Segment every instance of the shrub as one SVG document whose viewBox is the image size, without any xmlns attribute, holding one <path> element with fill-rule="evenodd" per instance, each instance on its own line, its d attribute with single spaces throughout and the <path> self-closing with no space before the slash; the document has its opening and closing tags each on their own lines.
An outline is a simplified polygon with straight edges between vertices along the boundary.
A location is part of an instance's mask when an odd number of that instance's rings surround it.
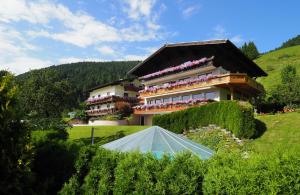
<svg viewBox="0 0 300 195">
<path fill-rule="evenodd" d="M 83 183 L 84 179 L 88 173 L 93 158 L 96 152 L 99 147 L 99 145 L 95 144 L 97 145 L 90 145 L 82 147 L 79 152 L 78 157 L 75 163 L 75 165 L 76 173 L 70 178 L 68 182 L 65 183 L 63 188 L 62 189 L 59 193 L 60 194 L 67 194 L 65 195 L 74 194 L 80 194 L 80 187 Z"/>
<path fill-rule="evenodd" d="M 65 185 L 59 194 L 204 194 L 300 194 L 300 161 L 299 154 L 287 153 L 281 152 L 268 155 L 256 154 L 249 154 L 246 156 L 241 153 L 233 152 L 230 153 L 226 152 L 215 155 L 212 159 L 204 161 L 189 153 L 181 153 L 172 158 L 165 156 L 161 159 L 156 159 L 150 154 L 145 155 L 138 153 L 122 153 L 110 151 L 96 147 L 91 149 L 91 147 L 86 147 L 82 152 L 78 160 L 82 163 L 77 163 L 76 172 Z M 94 152 L 97 152 L 93 158 Z"/>
<path fill-rule="evenodd" d="M 41 139 L 33 143 L 35 153 L 34 154 L 34 159 L 32 162 L 32 171 L 36 177 L 34 187 L 35 192 L 39 194 L 55 194 L 61 189 L 63 184 L 72 176 L 75 171 L 74 165 L 77 158 L 78 152 L 81 145 L 80 143 L 69 142 L 55 139 L 51 140 Z"/>
<path fill-rule="evenodd" d="M 215 124 L 231 131 L 236 136 L 240 138 L 250 138 L 255 132 L 255 125 L 253 112 L 253 108 L 251 104 L 246 102 L 229 101 L 213 102 L 199 107 L 190 108 L 186 110 L 175 112 L 168 114 L 154 116 L 153 120 L 153 124 L 157 125 L 177 133 L 181 133 L 185 130 L 191 128 L 197 128 L 202 126 L 206 126 L 210 124 Z"/>
<path fill-rule="evenodd" d="M 210 161 L 208 171 L 205 177 L 203 185 L 203 192 L 206 194 L 299 194 L 300 190 L 300 161 L 299 157 L 290 154 L 286 155 L 287 154 L 274 154 L 269 156 L 252 154 L 250 158 L 244 158 L 239 154 L 224 155 L 218 156 Z"/>
<path fill-rule="evenodd" d="M 69 181 L 60 192 L 60 194 L 197 194 L 201 193 L 203 177 L 206 169 L 203 162 L 199 158 L 188 153 L 184 153 L 177 155 L 173 160 L 169 157 L 165 156 L 161 159 L 157 159 L 150 153 L 145 155 L 138 153 L 122 153 L 110 151 L 101 148 L 97 148 L 97 151 L 90 164 L 85 171 L 77 169 L 76 173 L 71 177 Z M 83 175 L 85 179 L 80 179 Z"/>
</svg>

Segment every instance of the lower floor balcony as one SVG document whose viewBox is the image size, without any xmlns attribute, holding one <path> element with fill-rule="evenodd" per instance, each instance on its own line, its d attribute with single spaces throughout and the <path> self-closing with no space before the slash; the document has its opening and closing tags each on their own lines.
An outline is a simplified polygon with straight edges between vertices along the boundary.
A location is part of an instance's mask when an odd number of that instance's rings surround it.
<svg viewBox="0 0 300 195">
<path fill-rule="evenodd" d="M 192 107 L 208 104 L 206 103 L 211 102 L 214 100 L 200 99 L 196 99 L 198 100 L 191 100 L 167 103 L 157 104 L 139 105 L 134 107 L 134 114 L 155 114 L 172 112 L 186 109 Z"/>
<path fill-rule="evenodd" d="M 101 116 L 109 114 L 112 114 L 116 112 L 116 109 L 115 108 L 111 108 L 109 109 L 99 109 L 87 110 L 86 113 L 88 116 Z"/>
<path fill-rule="evenodd" d="M 135 97 L 124 97 L 113 95 L 112 96 L 108 96 L 96 98 L 90 98 L 86 101 L 87 105 L 93 105 L 106 103 L 115 102 L 126 102 L 131 103 L 133 104 L 137 102 L 137 98 Z"/>
</svg>

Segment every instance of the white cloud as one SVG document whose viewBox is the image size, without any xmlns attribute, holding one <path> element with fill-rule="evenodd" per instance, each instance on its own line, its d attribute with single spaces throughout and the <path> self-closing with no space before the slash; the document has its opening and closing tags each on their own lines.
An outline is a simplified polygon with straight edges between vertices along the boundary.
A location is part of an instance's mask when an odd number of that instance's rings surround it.
<svg viewBox="0 0 300 195">
<path fill-rule="evenodd" d="M 32 57 L 28 55 L 28 51 L 33 51 L 37 50 L 37 47 L 27 42 L 27 40 L 23 37 L 21 33 L 13 29 L 0 25 L 0 62 L 0 69 L 8 70 L 18 74 L 25 72 L 32 69 L 42 68 L 46 66 L 51 65 L 50 61 L 40 59 Z"/>
<path fill-rule="evenodd" d="M 245 42 L 243 38 L 242 39 L 241 35 L 237 35 L 230 38 L 230 40 L 234 43 L 238 45 L 243 44 L 241 43 Z"/>
<path fill-rule="evenodd" d="M 124 59 L 122 60 L 128 60 L 137 61 L 141 61 L 147 58 L 149 56 L 147 55 L 125 55 Z"/>
<path fill-rule="evenodd" d="M 60 64 L 74 63 L 79 62 L 101 62 L 105 61 L 105 60 L 97 58 L 84 58 L 70 57 L 66 57 L 64 58 L 60 58 L 57 63 Z"/>
<path fill-rule="evenodd" d="M 116 58 L 121 58 L 127 60 L 141 60 L 148 56 L 142 55 L 128 55 L 123 51 L 115 51 L 106 43 L 147 41 L 159 39 L 167 34 L 158 31 L 162 29 L 158 22 L 160 15 L 167 7 L 163 4 L 154 11 L 154 6 L 157 0 L 126 0 L 127 8 L 125 12 L 130 20 L 120 24 L 119 20 L 126 20 L 113 15 L 109 21 L 104 22 L 97 19 L 85 12 L 71 10 L 63 4 L 48 0 L 37 0 L 33 1 L 25 0 L 1 0 L 0 11 L 0 68 L 8 69 L 18 74 L 33 69 L 40 68 L 59 63 L 66 63 L 82 61 L 105 61 L 101 59 L 87 58 L 66 57 L 55 60 L 46 60 L 44 56 L 34 57 L 38 53 L 33 51 L 40 50 L 43 45 L 38 47 L 30 42 L 37 40 L 34 38 L 41 37 L 74 45 L 83 48 L 94 46 L 100 53 Z M 22 31 L 16 28 L 17 24 L 22 24 Z M 118 27 L 114 26 L 118 20 Z M 45 51 L 45 56 L 47 56 L 47 51 Z"/>
<path fill-rule="evenodd" d="M 156 31 L 161 27 L 150 16 L 152 8 L 155 2 L 154 0 L 140 0 L 126 1 L 129 6 L 128 13 L 131 18 L 135 18 L 141 16 L 146 16 L 146 21 L 140 24 L 134 23 L 124 28 L 116 28 L 110 24 L 106 24 L 83 12 L 73 12 L 67 7 L 61 4 L 56 4 L 45 0 L 41 1 L 28 2 L 24 0 L 5 0 L 3 4 L 0 8 L 0 21 L 8 23 L 14 21 L 26 21 L 30 23 L 43 25 L 44 27 L 48 27 L 50 22 L 54 20 L 60 22 L 64 27 L 61 32 L 52 32 L 47 29 L 43 29 L 39 31 L 33 30 L 29 31 L 28 34 L 35 37 L 44 37 L 63 42 L 75 45 L 79 47 L 85 47 L 103 42 L 135 41 L 146 41 L 154 39 L 158 37 Z M 135 30 L 138 30 L 138 33 L 134 33 Z"/>
<path fill-rule="evenodd" d="M 104 55 L 108 55 L 112 56 L 116 55 L 117 52 L 112 48 L 108 46 L 102 46 L 95 49 L 100 52 L 100 53 Z"/>
<path fill-rule="evenodd" d="M 5 63 L 4 64 L 1 68 L 2 69 L 8 70 L 14 73 L 19 74 L 32 70 L 37 69 L 44 68 L 53 64 L 52 62 L 47 60 L 43 60 L 31 57 L 24 55 L 20 55 L 22 56 L 16 56 L 10 60 L 5 61 L 3 62 L 3 59 L 0 59 L 0 63 Z"/>
<path fill-rule="evenodd" d="M 124 11 L 127 12 L 128 16 L 133 19 L 139 19 L 142 17 L 148 17 L 151 15 L 152 9 L 153 8 L 156 1 L 154 0 L 125 0 L 125 3 L 129 6 L 127 7 L 126 7 Z"/>
<path fill-rule="evenodd" d="M 211 38 L 212 39 L 228 39 L 232 41 L 234 43 L 238 45 L 240 45 L 243 41 L 244 43 L 244 40 L 241 35 L 236 35 L 232 36 L 231 33 L 227 32 L 227 30 L 221 25 L 216 25 L 218 26 L 214 27 L 213 32 Z"/>
<path fill-rule="evenodd" d="M 194 5 L 190 6 L 182 10 L 182 14 L 184 18 L 187 18 L 199 12 L 200 8 L 200 6 L 198 5 Z"/>
</svg>

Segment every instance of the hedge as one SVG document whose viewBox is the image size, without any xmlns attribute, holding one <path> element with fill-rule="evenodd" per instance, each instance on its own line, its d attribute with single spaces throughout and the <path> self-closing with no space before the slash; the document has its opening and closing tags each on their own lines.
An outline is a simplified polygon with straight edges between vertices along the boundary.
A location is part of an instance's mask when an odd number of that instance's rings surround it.
<svg viewBox="0 0 300 195">
<path fill-rule="evenodd" d="M 201 194 L 202 190 L 203 177 L 205 172 L 205 162 L 202 161 L 197 157 L 189 153 L 181 153 L 172 160 L 168 157 L 158 160 L 150 153 L 145 155 L 138 153 L 124 153 L 114 152 L 99 148 L 96 153 L 89 166 L 90 168 L 88 172 L 85 172 L 85 176 L 83 180 L 79 180 L 79 176 L 83 174 L 79 169 L 64 186 L 62 190 L 58 193 L 67 195 L 72 194 Z"/>
<path fill-rule="evenodd" d="M 255 131 L 255 121 L 253 112 L 253 108 L 251 104 L 247 102 L 231 101 L 221 101 L 207 104 L 202 106 L 190 108 L 182 111 L 179 111 L 167 114 L 157 115 L 153 117 L 153 124 L 160 126 L 176 133 L 181 133 L 185 130 L 192 129 L 204 126 L 211 124 L 215 124 L 221 127 L 229 130 L 236 136 L 240 138 L 249 138 L 254 135 Z"/>
<path fill-rule="evenodd" d="M 120 153 L 98 148 L 94 157 L 88 160 L 92 156 L 84 155 L 79 160 L 81 165 L 85 164 L 83 169 L 78 167 L 77 171 L 65 185 L 60 194 L 130 194 L 300 194 L 300 157 L 294 153 L 287 153 L 283 152 L 266 155 L 258 154 L 250 154 L 246 157 L 240 153 L 229 153 L 217 154 L 211 159 L 204 161 L 189 153 L 182 153 L 171 159 L 167 157 L 160 159 L 156 159 L 150 154 L 145 155 L 138 153 Z M 84 149 L 81 153 L 89 151 Z"/>
<path fill-rule="evenodd" d="M 243 157 L 239 154 L 226 154 L 218 156 L 210 161 L 207 173 L 205 174 L 203 186 L 203 193 L 206 194 L 300 194 L 300 160 L 299 156 L 292 153 L 288 154 L 281 152 L 267 155 L 253 155 L 248 158 Z"/>
</svg>

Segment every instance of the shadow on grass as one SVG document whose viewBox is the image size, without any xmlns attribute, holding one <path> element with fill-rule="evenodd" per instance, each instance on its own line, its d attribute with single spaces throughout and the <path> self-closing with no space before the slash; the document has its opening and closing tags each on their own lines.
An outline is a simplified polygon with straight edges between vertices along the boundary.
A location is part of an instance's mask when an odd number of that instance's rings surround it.
<svg viewBox="0 0 300 195">
<path fill-rule="evenodd" d="M 261 137 L 263 135 L 267 128 L 266 129 L 266 124 L 263 122 L 257 119 L 255 119 L 255 124 L 256 130 L 255 134 L 250 138 L 255 139 Z"/>
<path fill-rule="evenodd" d="M 119 131 L 114 134 L 109 136 L 99 137 L 94 137 L 94 143 L 97 144 L 101 145 L 115 140 L 121 138 L 125 136 L 124 131 Z M 76 142 L 77 141 L 83 142 L 86 146 L 87 145 L 91 144 L 91 137 L 87 137 L 89 138 L 82 138 L 73 140 Z"/>
</svg>

